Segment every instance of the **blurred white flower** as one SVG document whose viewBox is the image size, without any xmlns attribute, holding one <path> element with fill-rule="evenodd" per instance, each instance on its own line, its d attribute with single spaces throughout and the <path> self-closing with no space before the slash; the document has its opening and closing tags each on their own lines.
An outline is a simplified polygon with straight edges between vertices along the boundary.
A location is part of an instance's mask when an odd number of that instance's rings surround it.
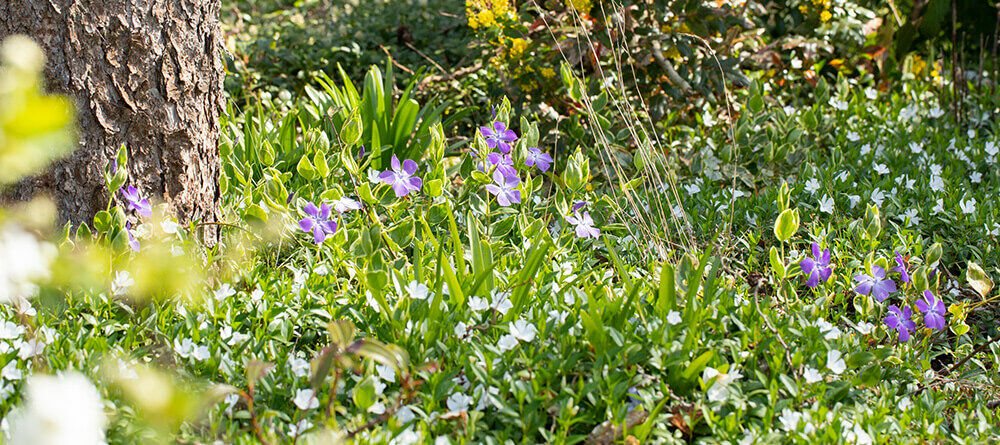
<svg viewBox="0 0 1000 445">
<path fill-rule="evenodd" d="M 83 376 L 75 372 L 65 372 L 57 376 L 35 375 L 29 378 L 26 384 L 24 405 L 13 410 L 9 417 L 10 427 L 9 444 L 16 445 L 74 444 L 87 445 L 105 444 L 105 432 L 106 420 L 103 401 L 97 389 Z"/>
<path fill-rule="evenodd" d="M 47 278 L 50 273 L 49 266 L 56 253 L 55 247 L 47 243 L 39 242 L 37 238 L 12 224 L 8 224 L 0 228 L 0 303 L 5 303 L 33 296 L 37 289 L 34 281 Z"/>
<path fill-rule="evenodd" d="M 971 198 L 968 200 L 964 200 L 960 201 L 959 205 L 963 213 L 968 214 L 973 214 L 976 210 L 976 202 L 977 202 L 975 198 Z"/>
<path fill-rule="evenodd" d="M 0 339 L 11 339 L 18 338 L 24 331 L 23 327 L 13 322 L 5 320 L 5 321 L 0 322 Z"/>
<path fill-rule="evenodd" d="M 395 382 L 396 372 L 392 367 L 384 365 L 376 365 L 375 370 L 381 380 L 388 382 Z"/>
<path fill-rule="evenodd" d="M 839 374 L 843 373 L 846 369 L 846 364 L 842 357 L 841 351 L 837 350 L 828 350 L 827 361 L 826 367 L 831 370 L 835 374 Z"/>
<path fill-rule="evenodd" d="M 476 296 L 471 296 L 468 300 L 468 304 L 471 311 L 478 312 L 483 311 L 489 307 L 489 302 L 484 298 Z"/>
<path fill-rule="evenodd" d="M 404 290 L 407 292 L 412 299 L 421 300 L 425 300 L 431 294 L 429 288 L 425 284 L 417 282 L 415 279 L 406 285 Z"/>
<path fill-rule="evenodd" d="M 222 283 L 219 288 L 214 291 L 214 296 L 216 300 L 222 300 L 232 296 L 236 294 L 236 290 L 228 283 Z"/>
<path fill-rule="evenodd" d="M 512 350 L 518 343 L 517 338 L 512 335 L 509 334 L 501 336 L 496 346 L 502 351 Z"/>
<path fill-rule="evenodd" d="M 819 207 L 821 212 L 832 214 L 834 212 L 834 208 L 835 204 L 834 199 L 827 194 L 819 200 Z"/>
<path fill-rule="evenodd" d="M 802 414 L 798 412 L 785 408 L 780 416 L 779 421 L 785 431 L 796 431 L 799 423 L 802 418 Z"/>
<path fill-rule="evenodd" d="M 494 291 L 492 296 L 493 300 L 493 304 L 496 310 L 502 314 L 506 314 L 508 310 L 514 307 L 509 298 L 509 292 L 499 292 L 495 290 Z"/>
<path fill-rule="evenodd" d="M 306 360 L 302 358 L 298 357 L 292 357 L 288 362 L 293 374 L 297 377 L 305 377 L 309 375 L 311 370 L 310 363 Z"/>
<path fill-rule="evenodd" d="M 319 402 L 312 389 L 305 389 L 297 390 L 293 399 L 292 400 L 295 405 L 301 410 L 308 410 L 317 408 L 319 406 Z"/>
<path fill-rule="evenodd" d="M 458 412 L 467 411 L 473 401 L 472 397 L 460 392 L 453 393 L 447 400 L 446 404 L 450 412 Z"/>
<path fill-rule="evenodd" d="M 131 286 L 135 284 L 135 280 L 130 277 L 129 271 L 117 271 L 111 284 L 112 288 L 112 294 L 115 296 L 121 296 L 126 294 Z"/>
<path fill-rule="evenodd" d="M 17 360 L 10 360 L 7 364 L 0 372 L 0 377 L 4 380 L 19 380 L 23 377 L 23 373 L 17 366 Z"/>
<path fill-rule="evenodd" d="M 682 322 L 681 314 L 677 311 L 670 311 L 667 316 L 666 321 L 671 325 L 676 325 Z"/>
<path fill-rule="evenodd" d="M 817 370 L 811 367 L 806 367 L 803 373 L 803 377 L 805 378 L 806 382 L 811 384 L 818 382 L 822 380 L 822 374 Z"/>
</svg>

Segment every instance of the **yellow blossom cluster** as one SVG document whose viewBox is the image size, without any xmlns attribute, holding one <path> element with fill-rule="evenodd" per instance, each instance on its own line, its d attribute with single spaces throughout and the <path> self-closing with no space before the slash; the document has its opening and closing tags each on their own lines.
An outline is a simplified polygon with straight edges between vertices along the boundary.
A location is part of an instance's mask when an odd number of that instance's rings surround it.
<svg viewBox="0 0 1000 445">
<path fill-rule="evenodd" d="M 517 15 L 509 0 L 466 0 L 466 13 L 468 21 L 468 25 L 473 29 L 484 29 L 497 27 L 502 28 L 505 22 Z"/>
<path fill-rule="evenodd" d="M 570 8 L 580 14 L 589 14 L 592 7 L 592 3 L 591 0 L 564 0 L 567 8 Z"/>
</svg>

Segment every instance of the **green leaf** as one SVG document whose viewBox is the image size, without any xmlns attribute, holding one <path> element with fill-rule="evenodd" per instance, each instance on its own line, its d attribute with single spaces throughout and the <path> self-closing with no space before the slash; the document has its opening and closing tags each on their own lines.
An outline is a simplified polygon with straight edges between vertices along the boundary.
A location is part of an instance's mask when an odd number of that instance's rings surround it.
<svg viewBox="0 0 1000 445">
<path fill-rule="evenodd" d="M 981 297 L 985 298 L 990 292 L 994 285 L 993 281 L 979 265 L 974 262 L 970 261 L 967 267 L 966 279 L 969 284 Z"/>
<path fill-rule="evenodd" d="M 772 246 L 769 253 L 769 257 L 771 266 L 774 271 L 775 275 L 779 280 L 784 279 L 787 270 L 785 265 L 779 257 L 779 253 L 776 247 Z"/>
<path fill-rule="evenodd" d="M 796 209 L 787 209 L 781 213 L 777 219 L 774 226 L 774 232 L 776 236 L 780 241 L 785 242 L 791 238 L 798 229 L 799 224 Z"/>
<path fill-rule="evenodd" d="M 302 156 L 299 161 L 296 168 L 298 174 L 308 181 L 313 181 L 317 176 L 316 170 L 310 162 L 307 156 Z"/>
<path fill-rule="evenodd" d="M 657 313 L 662 317 L 666 317 L 669 312 L 676 306 L 676 296 L 675 273 L 673 266 L 669 262 L 664 262 L 662 266 L 659 280 L 658 296 L 656 306 Z"/>
</svg>

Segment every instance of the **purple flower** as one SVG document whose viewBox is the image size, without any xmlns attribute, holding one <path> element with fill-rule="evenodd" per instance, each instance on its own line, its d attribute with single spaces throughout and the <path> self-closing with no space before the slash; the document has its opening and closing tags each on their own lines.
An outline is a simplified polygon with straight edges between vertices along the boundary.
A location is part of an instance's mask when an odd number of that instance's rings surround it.
<svg viewBox="0 0 1000 445">
<path fill-rule="evenodd" d="M 488 191 L 497 197 L 497 202 L 502 206 L 506 207 L 512 205 L 512 203 L 521 203 L 521 192 L 515 188 L 520 184 L 519 178 L 515 175 L 508 175 L 499 168 L 493 171 L 494 182 L 485 186 Z"/>
<path fill-rule="evenodd" d="M 600 230 L 592 226 L 594 223 L 588 212 L 584 212 L 582 215 L 578 212 L 574 212 L 574 216 L 567 216 L 566 221 L 575 226 L 576 235 L 580 238 L 585 238 L 590 237 L 597 239 L 600 234 Z"/>
<path fill-rule="evenodd" d="M 901 274 L 901 281 L 905 283 L 910 283 L 910 277 L 908 273 L 907 268 L 908 264 L 903 258 L 901 254 L 895 251 L 895 260 L 897 263 L 897 267 L 891 269 L 891 272 L 897 272 Z"/>
<path fill-rule="evenodd" d="M 514 163 L 509 155 L 494 152 L 487 155 L 486 159 L 490 165 L 495 167 L 497 170 L 502 171 L 505 176 L 516 176 L 517 172 L 514 167 Z"/>
<path fill-rule="evenodd" d="M 338 200 L 333 203 L 333 207 L 335 211 L 342 214 L 352 210 L 359 210 L 363 207 L 361 203 L 345 196 Z"/>
<path fill-rule="evenodd" d="M 147 199 L 141 198 L 137 189 L 133 186 L 129 186 L 121 191 L 121 192 L 127 203 L 126 210 L 134 210 L 141 215 L 147 217 L 151 217 L 152 215 L 150 204 Z"/>
<path fill-rule="evenodd" d="M 944 303 L 933 295 L 928 289 L 923 292 L 923 298 L 916 301 L 915 303 L 919 310 L 925 314 L 924 319 L 925 325 L 932 329 L 942 329 L 947 325 L 944 317 L 946 310 Z"/>
<path fill-rule="evenodd" d="M 814 242 L 812 245 L 813 258 L 805 257 L 799 264 L 800 268 L 804 274 L 808 275 L 807 287 L 816 288 L 820 282 L 826 282 L 830 276 L 833 268 L 829 267 L 830 261 L 830 253 L 829 249 L 824 249 L 821 253 L 819 244 Z"/>
<path fill-rule="evenodd" d="M 589 204 L 588 201 L 582 200 L 574 203 L 574 204 L 571 211 L 576 212 L 584 207 Z"/>
<path fill-rule="evenodd" d="M 488 147 L 492 149 L 498 149 L 505 154 L 511 150 L 510 143 L 517 141 L 517 135 L 502 122 L 497 121 L 493 123 L 492 128 L 485 126 L 479 127 Z"/>
<path fill-rule="evenodd" d="M 422 183 L 421 178 L 413 176 L 416 171 L 418 166 L 413 160 L 407 159 L 403 161 L 401 165 L 396 155 L 392 155 L 391 162 L 392 171 L 387 170 L 381 173 L 379 177 L 382 182 L 392 187 L 396 197 L 402 197 L 421 189 Z"/>
<path fill-rule="evenodd" d="M 363 160 L 365 156 L 367 153 L 366 149 L 364 145 L 361 145 L 359 150 L 358 157 L 359 160 Z"/>
<path fill-rule="evenodd" d="M 131 249 L 135 252 L 140 252 L 140 245 L 138 241 L 131 232 L 131 223 L 126 221 L 125 229 L 128 239 L 128 244 Z"/>
<path fill-rule="evenodd" d="M 915 323 L 911 320 L 912 314 L 911 309 L 907 306 L 901 309 L 894 305 L 890 305 L 889 308 L 890 313 L 884 320 L 885 324 L 890 328 L 895 329 L 898 333 L 900 341 L 908 341 L 910 337 L 910 333 L 915 330 Z"/>
<path fill-rule="evenodd" d="M 304 207 L 303 211 L 307 216 L 299 221 L 299 227 L 306 232 L 312 232 L 316 244 L 322 243 L 328 235 L 333 235 L 337 229 L 337 221 L 330 220 L 331 212 L 330 204 L 322 203 L 320 209 L 313 203 L 309 202 Z"/>
<path fill-rule="evenodd" d="M 894 293 L 897 291 L 894 281 L 886 278 L 886 274 L 885 270 L 878 266 L 872 265 L 872 276 L 860 274 L 853 277 L 857 284 L 855 292 L 862 295 L 867 295 L 872 294 L 877 301 L 881 302 L 888 298 L 889 294 Z"/>
<path fill-rule="evenodd" d="M 535 166 L 543 172 L 547 171 L 550 167 L 553 161 L 552 157 L 546 153 L 542 153 L 540 149 L 533 147 L 528 147 L 525 162 L 525 166 Z"/>
</svg>

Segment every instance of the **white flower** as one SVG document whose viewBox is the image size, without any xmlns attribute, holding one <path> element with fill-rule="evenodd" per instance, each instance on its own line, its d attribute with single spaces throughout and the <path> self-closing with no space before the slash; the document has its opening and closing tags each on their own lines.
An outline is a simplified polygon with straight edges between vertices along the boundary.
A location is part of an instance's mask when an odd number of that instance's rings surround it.
<svg viewBox="0 0 1000 445">
<path fill-rule="evenodd" d="M 509 298 L 509 292 L 501 292 L 493 291 L 493 304 L 496 310 L 502 314 L 506 314 L 508 310 L 514 307 Z"/>
<path fill-rule="evenodd" d="M 460 392 L 453 393 L 447 400 L 446 404 L 450 412 L 458 412 L 467 411 L 473 401 L 472 397 Z"/>
<path fill-rule="evenodd" d="M 858 195 L 848 195 L 849 203 L 850 201 L 851 208 L 854 208 L 860 201 L 861 197 Z"/>
<path fill-rule="evenodd" d="M 968 214 L 973 214 L 976 210 L 976 198 L 971 198 L 968 200 L 964 200 L 960 201 L 960 207 L 963 213 Z"/>
<path fill-rule="evenodd" d="M 214 291 L 214 296 L 216 300 L 222 300 L 235 295 L 236 291 L 229 283 L 222 283 L 218 289 Z"/>
<path fill-rule="evenodd" d="M 870 198 L 877 207 L 881 207 L 883 202 L 885 198 L 885 195 L 883 191 L 879 189 L 876 189 L 871 193 Z"/>
<path fill-rule="evenodd" d="M 468 304 L 471 311 L 478 312 L 483 311 L 489 307 L 489 303 L 486 299 L 476 296 L 471 296 L 468 300 Z"/>
<path fill-rule="evenodd" d="M 856 325 L 858 332 L 863 335 L 867 335 L 871 334 L 874 330 L 875 326 L 867 322 L 861 321 Z"/>
<path fill-rule="evenodd" d="M 420 443 L 422 439 L 421 435 L 409 429 L 407 429 L 391 440 L 391 445 L 411 445 L 415 444 Z"/>
<path fill-rule="evenodd" d="M 886 164 L 873 163 L 873 170 L 880 175 L 885 175 L 889 174 L 890 170 L 888 168 Z"/>
<path fill-rule="evenodd" d="M 743 376 L 739 372 L 731 371 L 728 373 L 721 373 L 713 367 L 707 367 L 703 372 L 702 380 L 706 382 L 712 381 L 711 385 L 707 391 L 707 395 L 710 402 L 724 401 L 728 398 L 730 393 L 728 386 Z"/>
<path fill-rule="evenodd" d="M 670 311 L 667 316 L 666 321 L 671 325 L 676 325 L 682 322 L 681 314 L 677 311 Z"/>
<path fill-rule="evenodd" d="M 936 175 L 932 175 L 930 180 L 929 185 L 932 190 L 936 192 L 940 192 L 944 190 L 944 184 L 943 180 L 940 176 Z"/>
<path fill-rule="evenodd" d="M 298 357 L 292 357 L 288 362 L 292 372 L 296 377 L 305 377 L 309 375 L 311 371 L 310 363 L 306 360 L 302 358 Z"/>
<path fill-rule="evenodd" d="M 289 435 L 295 437 L 300 436 L 304 432 L 312 428 L 314 425 L 306 419 L 301 419 L 298 423 L 289 425 Z"/>
<path fill-rule="evenodd" d="M 24 331 L 23 327 L 13 322 L 4 320 L 6 321 L 0 322 L 0 339 L 11 339 L 18 338 Z"/>
<path fill-rule="evenodd" d="M 467 335 L 468 331 L 468 326 L 464 322 L 460 322 L 456 324 L 454 329 L 454 333 L 456 337 L 463 338 Z"/>
<path fill-rule="evenodd" d="M 691 195 L 697 194 L 697 193 L 701 191 L 701 189 L 699 185 L 695 183 L 693 184 L 684 185 L 684 189 Z"/>
<path fill-rule="evenodd" d="M 860 425 L 856 423 L 852 425 L 845 420 L 842 420 L 841 424 L 844 431 L 843 435 L 846 443 L 850 443 L 862 445 L 868 445 L 873 443 L 872 439 Z"/>
<path fill-rule="evenodd" d="M 779 419 L 780 423 L 782 424 L 782 428 L 786 431 L 796 431 L 799 423 L 802 418 L 803 417 L 801 413 L 793 411 L 787 408 L 784 408 Z"/>
<path fill-rule="evenodd" d="M 981 173 L 977 171 L 973 171 L 970 175 L 970 181 L 973 183 L 981 183 L 982 179 L 982 175 Z"/>
<path fill-rule="evenodd" d="M 18 357 L 23 360 L 40 355 L 42 354 L 47 344 L 36 338 L 19 343 L 17 347 L 18 351 Z"/>
<path fill-rule="evenodd" d="M 379 170 L 373 169 L 369 169 L 368 172 L 368 179 L 370 183 L 375 184 L 379 184 L 382 182 L 379 176 L 380 174 Z"/>
<path fill-rule="evenodd" d="M 210 355 L 208 347 L 196 344 L 189 338 L 184 338 L 179 344 L 175 338 L 174 348 L 178 355 L 184 358 L 193 358 L 196 360 L 200 361 L 208 359 Z"/>
<path fill-rule="evenodd" d="M 317 408 L 319 406 L 319 402 L 312 389 L 305 389 L 297 390 L 293 399 L 292 400 L 295 405 L 301 410 L 308 410 Z"/>
<path fill-rule="evenodd" d="M 530 342 L 535 338 L 537 331 L 535 326 L 522 319 L 520 319 L 510 324 L 510 333 L 516 338 L 521 341 Z"/>
<path fill-rule="evenodd" d="M 36 375 L 29 378 L 25 390 L 26 398 L 23 406 L 16 408 L 9 416 L 10 435 L 8 443 L 12 445 L 57 444 L 71 444 L 90 445 L 104 444 L 106 420 L 103 401 L 97 389 L 83 376 L 75 372 L 69 371 L 56 376 Z"/>
<path fill-rule="evenodd" d="M 820 185 L 819 181 L 815 178 L 811 178 L 806 182 L 805 186 L 805 190 L 812 194 L 819 190 L 820 186 Z"/>
<path fill-rule="evenodd" d="M 850 131 L 846 136 L 848 140 L 852 142 L 856 142 L 860 140 L 860 136 L 855 132 L 854 131 Z"/>
<path fill-rule="evenodd" d="M 46 278 L 50 275 L 49 265 L 56 252 L 55 247 L 47 243 L 40 242 L 32 235 L 11 224 L 7 224 L 0 229 L 0 303 L 10 302 L 29 297 L 36 292 L 37 288 L 33 281 Z"/>
<path fill-rule="evenodd" d="M 7 380 L 19 380 L 23 377 L 23 373 L 17 366 L 16 360 L 10 360 L 7 364 L 0 372 L 0 378 Z"/>
<path fill-rule="evenodd" d="M 419 300 L 423 300 L 427 299 L 430 294 L 429 288 L 425 285 L 414 280 L 406 285 L 404 289 L 409 295 L 413 299 Z"/>
<path fill-rule="evenodd" d="M 812 384 L 821 381 L 823 378 L 821 373 L 817 370 L 811 367 L 806 367 L 803 373 L 803 377 L 805 378 L 807 383 Z"/>
<path fill-rule="evenodd" d="M 227 414 L 231 414 L 232 410 L 240 399 L 239 394 L 232 393 L 227 395 L 222 402 L 227 406 L 225 410 Z"/>
<path fill-rule="evenodd" d="M 115 277 L 111 283 L 112 287 L 112 294 L 115 296 L 121 296 L 127 293 L 130 287 L 136 283 L 130 276 L 129 271 L 117 271 Z"/>
<path fill-rule="evenodd" d="M 832 214 L 834 210 L 835 204 L 834 199 L 827 194 L 819 200 L 820 211 L 826 213 Z"/>
<path fill-rule="evenodd" d="M 400 424 L 404 425 L 415 419 L 415 415 L 412 409 L 408 406 L 404 406 L 397 411 L 395 415 Z"/>
<path fill-rule="evenodd" d="M 827 363 L 826 367 L 831 370 L 835 374 L 839 374 L 843 373 L 846 369 L 846 364 L 842 357 L 841 351 L 837 350 L 828 350 Z"/>
<path fill-rule="evenodd" d="M 384 365 L 377 365 L 375 369 L 380 379 L 387 382 L 395 382 L 396 375 L 395 370 L 391 367 Z"/>
<path fill-rule="evenodd" d="M 377 401 L 371 405 L 366 411 L 373 414 L 379 415 L 383 414 L 386 410 L 386 406 L 381 401 Z"/>
<path fill-rule="evenodd" d="M 518 339 L 512 335 L 508 334 L 502 336 L 498 341 L 497 346 L 501 351 L 505 351 L 513 349 L 518 343 Z"/>
<path fill-rule="evenodd" d="M 913 404 L 909 397 L 904 397 L 899 401 L 897 406 L 900 411 L 906 411 L 910 410 L 913 406 Z"/>
<path fill-rule="evenodd" d="M 180 225 L 175 221 L 171 219 L 165 219 L 161 221 L 161 227 L 164 233 L 171 234 L 176 233 Z"/>
<path fill-rule="evenodd" d="M 834 109 L 842 111 L 847 110 L 848 104 L 846 101 L 840 100 L 837 98 L 830 98 L 829 103 Z"/>
</svg>

